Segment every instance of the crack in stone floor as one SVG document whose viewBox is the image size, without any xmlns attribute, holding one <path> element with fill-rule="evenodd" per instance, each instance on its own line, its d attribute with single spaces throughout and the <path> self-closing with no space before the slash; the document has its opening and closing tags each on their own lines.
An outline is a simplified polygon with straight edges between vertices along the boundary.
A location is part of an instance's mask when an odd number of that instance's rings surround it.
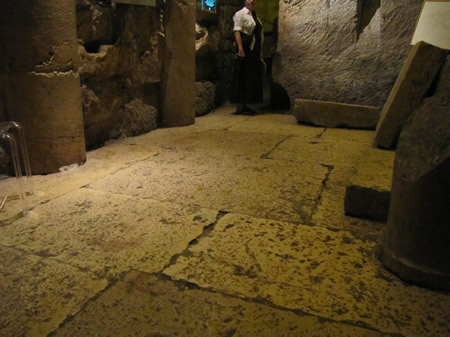
<svg viewBox="0 0 450 337">
<path fill-rule="evenodd" d="M 17 218 L 17 204 L 9 204 L 0 215 L 0 336 L 255 336 L 262 337 L 301 336 L 401 336 L 405 337 L 448 336 L 450 294 L 405 284 L 384 268 L 375 256 L 376 240 L 384 224 L 345 216 L 343 209 L 343 194 L 346 184 L 355 172 L 355 163 L 371 145 L 372 131 L 317 128 L 298 124 L 293 116 L 265 114 L 250 117 L 232 115 L 233 107 L 222 107 L 212 114 L 197 119 L 195 125 L 181 128 L 159 129 L 141 136 L 118 140 L 89 153 L 86 164 L 53 175 L 32 177 L 36 192 L 29 199 L 32 211 L 24 217 Z M 14 188 L 13 179 L 1 183 L 3 188 Z"/>
</svg>

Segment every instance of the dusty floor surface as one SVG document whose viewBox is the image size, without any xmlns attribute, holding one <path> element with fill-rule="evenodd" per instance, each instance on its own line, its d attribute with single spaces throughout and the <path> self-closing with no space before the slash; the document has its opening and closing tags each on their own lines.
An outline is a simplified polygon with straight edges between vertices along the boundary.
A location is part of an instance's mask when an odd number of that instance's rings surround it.
<svg viewBox="0 0 450 337">
<path fill-rule="evenodd" d="M 344 216 L 343 203 L 346 184 L 354 174 L 356 164 L 372 146 L 374 132 L 299 126 L 292 115 L 265 114 L 254 116 L 235 116 L 232 107 L 224 107 L 211 114 L 196 119 L 196 125 L 180 128 L 160 129 L 138 137 L 122 139 L 89 153 L 87 162 L 82 167 L 66 167 L 56 174 L 34 177 L 26 185 L 35 191 L 27 200 L 30 210 L 26 216 L 18 216 L 21 205 L 17 200 L 8 201 L 0 216 L 0 336 L 124 336 L 269 337 L 298 336 L 337 337 L 346 336 L 447 337 L 450 329 L 450 294 L 421 288 L 404 283 L 382 266 L 374 254 L 383 224 Z M 2 193 L 14 194 L 17 182 L 11 178 L 1 182 Z"/>
</svg>

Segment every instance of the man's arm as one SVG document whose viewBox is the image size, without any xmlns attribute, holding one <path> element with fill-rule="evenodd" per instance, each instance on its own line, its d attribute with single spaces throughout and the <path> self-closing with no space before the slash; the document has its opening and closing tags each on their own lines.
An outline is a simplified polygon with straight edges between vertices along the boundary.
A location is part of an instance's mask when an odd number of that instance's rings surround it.
<svg viewBox="0 0 450 337">
<path fill-rule="evenodd" d="M 245 57 L 245 53 L 243 47 L 241 35 L 240 31 L 236 31 L 234 32 L 235 38 L 235 40 L 238 47 L 238 54 L 236 54 L 240 57 Z"/>
</svg>

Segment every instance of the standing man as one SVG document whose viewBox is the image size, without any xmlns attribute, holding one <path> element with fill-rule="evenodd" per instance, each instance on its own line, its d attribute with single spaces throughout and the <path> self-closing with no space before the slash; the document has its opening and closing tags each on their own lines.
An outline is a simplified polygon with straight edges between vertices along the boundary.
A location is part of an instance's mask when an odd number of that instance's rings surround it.
<svg viewBox="0 0 450 337">
<path fill-rule="evenodd" d="M 236 114 L 251 114 L 256 113 L 246 105 L 251 104 L 261 103 L 263 99 L 263 75 L 264 63 L 262 59 L 262 53 L 263 33 L 262 24 L 255 11 L 256 0 L 244 0 L 246 5 L 233 16 L 234 26 L 233 30 L 237 50 L 231 95 L 231 103 L 237 103 Z"/>
</svg>

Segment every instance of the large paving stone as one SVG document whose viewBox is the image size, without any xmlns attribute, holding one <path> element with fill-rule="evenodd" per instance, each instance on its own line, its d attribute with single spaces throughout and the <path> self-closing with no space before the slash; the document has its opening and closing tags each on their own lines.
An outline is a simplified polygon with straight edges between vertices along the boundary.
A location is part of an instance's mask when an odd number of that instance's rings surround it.
<svg viewBox="0 0 450 337">
<path fill-rule="evenodd" d="M 294 116 L 286 114 L 262 114 L 250 117 L 242 122 L 231 127 L 230 130 L 235 131 L 270 134 L 276 134 L 290 136 L 296 136 L 315 139 L 319 138 L 324 131 L 324 128 L 304 125 L 298 125 Z"/>
<path fill-rule="evenodd" d="M 361 105 L 340 103 L 302 99 L 295 99 L 294 114 L 298 122 L 300 122 L 331 128 L 343 127 L 347 128 L 364 129 L 374 130 L 377 124 L 380 113 L 380 110 L 376 107 Z"/>
<path fill-rule="evenodd" d="M 363 143 L 372 144 L 375 132 L 371 130 L 363 130 L 351 129 L 353 130 L 334 128 L 327 128 L 321 136 L 319 140 L 326 142 L 334 142 L 343 141 L 359 143 Z"/>
<path fill-rule="evenodd" d="M 376 242 L 357 239 L 349 232 L 286 223 L 233 214 L 229 214 L 219 220 L 212 231 L 192 246 L 170 266 L 164 270 L 165 274 L 175 279 L 192 282 L 202 287 L 244 298 L 264 300 L 275 305 L 339 321 L 354 322 L 379 331 L 413 337 L 433 336 L 443 337 L 448 335 L 450 295 L 412 286 L 407 287 L 383 268 L 374 253 Z"/>
<path fill-rule="evenodd" d="M 313 225 L 327 228 L 333 230 L 346 230 L 350 232 L 356 237 L 376 241 L 381 231 L 384 227 L 384 223 L 348 216 L 345 212 L 344 207 L 344 203 L 346 192 L 346 186 L 339 184 L 327 184 L 320 195 L 320 199 L 313 213 L 309 223 Z"/>
<path fill-rule="evenodd" d="M 73 165 L 62 167 L 58 173 L 47 175 L 33 175 L 30 181 L 25 182 L 26 190 L 30 190 L 34 193 L 26 198 L 28 206 L 31 210 L 38 205 L 46 202 L 81 187 L 141 160 L 152 157 L 163 150 L 156 145 L 132 146 L 136 144 L 124 145 L 118 142 L 87 153 L 87 161 L 83 166 Z M 22 205 L 19 198 L 9 198 L 3 209 L 0 212 L 0 226 L 10 223 L 18 218 L 22 217 Z M 16 179 L 11 177 L 7 179 L 2 179 L 0 183 L 0 187 L 3 196 L 5 194 L 13 196 L 18 195 L 18 185 Z M 26 216 L 34 216 L 32 212 Z"/>
<path fill-rule="evenodd" d="M 207 208 L 254 215 L 267 218 L 288 220 L 295 222 L 304 222 L 310 215 L 328 169 L 322 166 L 311 163 L 288 163 L 277 160 L 268 160 L 256 158 L 229 156 L 219 152 L 210 152 L 208 155 L 175 151 L 162 154 L 150 160 L 144 161 L 91 184 L 92 188 L 187 205 L 197 205 Z"/>
<path fill-rule="evenodd" d="M 42 257 L 28 254 L 18 250 L 0 245 L 0 336 L 15 336 L 44 337 L 54 330 L 70 315 L 74 315 L 93 297 L 107 287 L 107 282 L 76 268 Z"/>
<path fill-rule="evenodd" d="M 59 329 L 54 335 L 55 337 L 70 336 L 131 336 L 135 337 L 160 336 L 192 336 L 215 337 L 223 336 L 244 337 L 254 336 L 261 337 L 295 337 L 299 336 L 318 337 L 341 337 L 348 336 L 377 337 L 386 336 L 379 332 L 352 325 L 343 324 L 303 314 L 299 314 L 252 302 L 246 301 L 210 291 L 198 289 L 186 283 L 172 281 L 139 272 L 130 272 L 125 278 L 110 288 L 75 317 Z"/>
<path fill-rule="evenodd" d="M 240 132 L 225 130 L 207 130 L 198 132 L 197 129 L 192 128 L 190 133 L 186 133 L 183 137 L 178 137 L 175 139 L 167 139 L 166 143 L 159 143 L 166 149 L 174 150 L 182 152 L 194 152 L 207 157 L 213 153 L 217 154 L 242 156 L 258 158 L 262 155 L 268 152 L 287 137 L 283 135 L 257 133 L 238 131 Z M 133 141 L 130 139 L 128 144 Z"/>
<path fill-rule="evenodd" d="M 392 90 L 383 108 L 376 130 L 375 141 L 378 146 L 384 148 L 391 148 L 395 147 L 401 130 L 408 117 L 418 108 L 443 64 L 447 53 L 447 51 L 421 41 L 413 46 Z"/>
<path fill-rule="evenodd" d="M 196 207 L 163 204 L 152 200 L 144 200 L 133 197 L 108 193 L 87 189 L 79 189 L 38 207 L 34 211 L 37 216 L 18 220 L 11 225 L 0 228 L 0 243 L 6 246 L 13 246 L 22 250 L 52 257 L 57 260 L 95 273 L 99 275 L 113 278 L 132 269 L 153 272 L 159 271 L 170 262 L 171 257 L 182 252 L 189 243 L 203 232 L 204 227 L 216 221 L 217 212 Z"/>
<path fill-rule="evenodd" d="M 344 206 L 346 214 L 353 216 L 386 222 L 388 216 L 393 167 L 395 152 L 391 151 L 387 151 L 371 148 L 362 157 L 356 167 L 356 173 L 350 180 L 345 193 L 345 201 Z"/>
<path fill-rule="evenodd" d="M 326 142 L 319 139 L 306 141 L 301 137 L 290 137 L 276 147 L 268 156 L 269 158 L 301 163 L 313 163 L 323 165 L 346 167 L 354 167 L 362 154 L 370 145 L 368 144 L 344 141 L 340 142 Z"/>
</svg>

